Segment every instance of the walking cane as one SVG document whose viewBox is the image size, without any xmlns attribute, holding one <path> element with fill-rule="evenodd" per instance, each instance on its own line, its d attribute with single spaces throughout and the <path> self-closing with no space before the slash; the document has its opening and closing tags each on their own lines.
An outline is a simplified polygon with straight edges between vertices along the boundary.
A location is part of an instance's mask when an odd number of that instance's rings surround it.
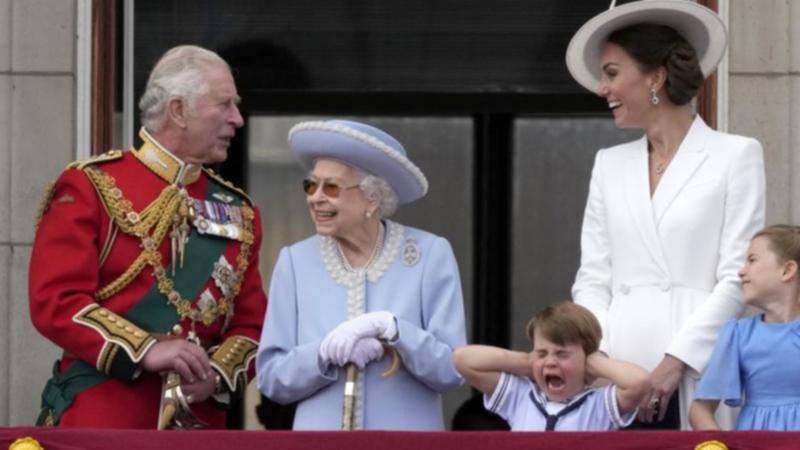
<svg viewBox="0 0 800 450">
<path fill-rule="evenodd" d="M 358 375 L 358 367 L 354 364 L 350 363 L 345 366 L 346 374 L 345 386 L 343 404 L 342 430 L 349 431 L 354 430 L 356 383 Z M 391 358 L 391 363 L 389 368 L 381 374 L 382 378 L 388 378 L 396 374 L 399 369 L 400 363 L 400 358 L 396 349 L 392 346 L 384 344 L 384 355 L 390 354 Z"/>
<path fill-rule="evenodd" d="M 346 365 L 346 376 L 344 396 L 343 407 L 342 430 L 349 431 L 353 430 L 354 426 L 354 419 L 355 413 L 354 409 L 355 405 L 355 389 L 356 379 L 358 375 L 358 369 L 355 364 L 350 363 Z"/>
</svg>

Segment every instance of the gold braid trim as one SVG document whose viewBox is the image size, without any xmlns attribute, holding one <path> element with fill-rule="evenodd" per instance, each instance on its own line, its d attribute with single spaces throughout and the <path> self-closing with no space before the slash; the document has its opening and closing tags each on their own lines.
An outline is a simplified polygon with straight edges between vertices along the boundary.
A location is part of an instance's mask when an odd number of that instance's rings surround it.
<svg viewBox="0 0 800 450">
<path fill-rule="evenodd" d="M 226 339 L 221 346 L 211 349 L 210 363 L 219 373 L 226 383 L 230 391 L 233 392 L 237 390 L 238 380 L 241 374 L 246 372 L 250 362 L 256 355 L 258 344 L 256 341 L 248 337 L 236 335 Z"/>
<path fill-rule="evenodd" d="M 160 243 L 166 235 L 172 222 L 172 217 L 182 200 L 179 190 L 176 186 L 172 185 L 165 188 L 154 202 L 149 205 L 140 215 L 133 210 L 131 202 L 124 197 L 114 178 L 103 171 L 90 167 L 83 169 L 97 189 L 115 225 L 126 234 L 133 235 L 141 239 L 150 238 L 148 233 L 151 228 L 156 227 L 151 238 Z M 95 297 L 98 301 L 105 300 L 118 293 L 133 281 L 141 272 L 148 262 L 148 253 L 142 251 L 127 270 L 113 281 L 96 292 Z"/>
<path fill-rule="evenodd" d="M 55 189 L 57 180 L 53 180 L 46 188 L 44 194 L 40 202 L 35 218 L 35 231 L 38 227 L 44 214 L 47 210 L 55 194 Z"/>
<path fill-rule="evenodd" d="M 94 164 L 111 161 L 122 158 L 123 154 L 122 150 L 111 150 L 102 154 L 93 156 L 85 160 L 73 161 L 66 166 L 66 169 L 77 169 L 81 170 Z M 55 194 L 55 189 L 58 178 L 47 185 L 43 196 L 40 202 L 35 219 L 35 228 L 37 230 L 42 217 L 47 210 Z"/>
<path fill-rule="evenodd" d="M 181 319 L 190 318 L 193 327 L 196 322 L 201 322 L 208 326 L 218 318 L 224 315 L 223 333 L 229 324 L 233 311 L 233 301 L 240 291 L 245 272 L 249 265 L 252 240 L 241 242 L 232 284 L 227 294 L 216 302 L 216 306 L 210 310 L 202 311 L 192 306 L 192 300 L 186 299 L 175 289 L 173 280 L 168 277 L 158 247 L 184 210 L 188 214 L 189 197 L 186 191 L 174 185 L 167 186 L 153 203 L 148 206 L 141 214 L 135 212 L 130 201 L 124 198 L 113 177 L 100 170 L 89 167 L 84 169 L 98 190 L 114 222 L 123 232 L 140 238 L 143 250 L 127 270 L 116 279 L 96 292 L 95 296 L 98 301 L 107 299 L 119 292 L 132 282 L 148 264 L 152 267 L 158 289 L 176 309 Z M 252 236 L 255 213 L 251 207 L 242 204 L 241 209 L 244 222 L 244 231 Z"/>
<path fill-rule="evenodd" d="M 82 309 L 71 319 L 76 323 L 89 327 L 100 333 L 106 342 L 115 344 L 123 349 L 133 362 L 139 362 L 149 348 L 156 343 L 156 339 L 147 332 L 121 316 L 93 302 Z M 110 367 L 110 361 L 114 357 L 109 353 L 113 346 L 106 346 L 99 356 L 95 367 L 99 370 L 105 370 Z"/>
<path fill-rule="evenodd" d="M 127 234 L 142 238 L 161 220 L 166 216 L 171 221 L 171 214 L 176 211 L 181 199 L 180 190 L 176 185 L 170 185 L 164 188 L 157 198 L 141 215 L 133 210 L 131 202 L 124 197 L 122 191 L 116 187 L 115 179 L 103 171 L 90 167 L 83 169 L 97 187 L 112 217 L 121 230 Z"/>
</svg>

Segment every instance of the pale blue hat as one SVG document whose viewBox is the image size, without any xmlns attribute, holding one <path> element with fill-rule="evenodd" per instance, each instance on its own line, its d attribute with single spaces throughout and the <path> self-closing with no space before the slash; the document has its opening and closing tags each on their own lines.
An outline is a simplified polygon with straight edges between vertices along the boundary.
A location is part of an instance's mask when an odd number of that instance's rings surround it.
<svg viewBox="0 0 800 450">
<path fill-rule="evenodd" d="M 355 167 L 366 173 L 382 178 L 393 188 L 398 197 L 400 203 L 408 203 L 423 197 L 428 191 L 428 182 L 421 170 L 408 159 L 404 147 L 393 137 L 380 129 L 358 122 L 343 120 L 330 120 L 328 121 L 310 121 L 298 123 L 289 131 L 288 140 L 293 153 L 302 166 L 308 170 L 313 168 L 314 161 L 320 158 L 334 159 Z"/>
</svg>

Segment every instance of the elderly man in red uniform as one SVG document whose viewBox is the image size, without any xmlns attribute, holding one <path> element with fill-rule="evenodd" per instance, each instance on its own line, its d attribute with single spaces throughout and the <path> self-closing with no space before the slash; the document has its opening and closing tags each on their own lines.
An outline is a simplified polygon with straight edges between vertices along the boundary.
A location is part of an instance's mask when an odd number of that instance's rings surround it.
<svg viewBox="0 0 800 450">
<path fill-rule="evenodd" d="M 29 287 L 31 317 L 38 331 L 65 350 L 43 392 L 40 425 L 130 428 L 225 426 L 225 399 L 244 386 L 255 354 L 267 303 L 257 265 L 262 230 L 259 215 L 249 198 L 241 191 L 202 166 L 225 161 L 231 139 L 244 122 L 237 106 L 239 99 L 229 66 L 216 53 L 192 45 L 170 49 L 154 67 L 140 102 L 143 146 L 127 151 L 111 151 L 91 159 L 70 164 L 53 185 L 42 206 L 31 259 Z"/>
</svg>

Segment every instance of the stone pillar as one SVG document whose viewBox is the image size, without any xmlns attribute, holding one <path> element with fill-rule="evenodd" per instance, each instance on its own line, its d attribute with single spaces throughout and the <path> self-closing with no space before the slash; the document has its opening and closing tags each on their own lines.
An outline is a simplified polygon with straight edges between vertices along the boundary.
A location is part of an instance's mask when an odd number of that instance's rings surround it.
<svg viewBox="0 0 800 450">
<path fill-rule="evenodd" d="M 27 292 L 29 258 L 34 231 L 34 218 L 45 187 L 74 158 L 75 115 L 75 86 L 76 0 L 0 0 L 0 207 L 5 213 L 0 216 L 0 330 L 0 425 L 32 425 L 38 411 L 41 390 L 51 371 L 52 364 L 59 351 L 33 328 L 29 315 Z"/>
<path fill-rule="evenodd" d="M 791 221 L 800 223 L 800 180 L 796 181 L 796 174 L 800 164 L 798 155 L 800 140 L 799 124 L 800 100 L 800 84 L 798 76 L 800 65 L 800 23 L 800 0 L 730 0 L 730 59 L 729 132 L 756 137 L 764 147 L 767 176 L 767 224 Z"/>
<path fill-rule="evenodd" d="M 790 25 L 789 36 L 789 46 L 790 60 L 789 67 L 790 97 L 790 112 L 787 122 L 787 127 L 790 133 L 789 138 L 789 145 L 791 157 L 790 168 L 791 172 L 790 209 L 790 221 L 795 224 L 800 224 L 800 178 L 797 174 L 800 174 L 800 0 L 790 0 L 790 8 L 789 21 Z"/>
</svg>

